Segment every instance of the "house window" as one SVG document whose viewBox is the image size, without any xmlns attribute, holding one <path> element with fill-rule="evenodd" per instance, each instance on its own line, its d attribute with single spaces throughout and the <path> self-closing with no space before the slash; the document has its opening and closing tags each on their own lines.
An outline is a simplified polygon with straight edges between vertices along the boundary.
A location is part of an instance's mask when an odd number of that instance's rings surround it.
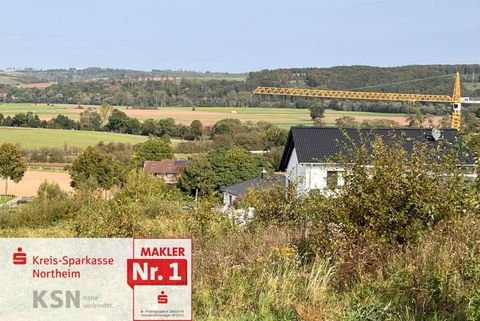
<svg viewBox="0 0 480 321">
<path fill-rule="evenodd" d="M 339 175 L 337 171 L 327 171 L 327 185 L 326 183 L 327 189 L 336 189 L 338 186 L 338 179 Z"/>
<path fill-rule="evenodd" d="M 166 176 L 168 178 L 174 178 L 175 176 L 175 174 L 171 173 L 167 173 Z"/>
</svg>

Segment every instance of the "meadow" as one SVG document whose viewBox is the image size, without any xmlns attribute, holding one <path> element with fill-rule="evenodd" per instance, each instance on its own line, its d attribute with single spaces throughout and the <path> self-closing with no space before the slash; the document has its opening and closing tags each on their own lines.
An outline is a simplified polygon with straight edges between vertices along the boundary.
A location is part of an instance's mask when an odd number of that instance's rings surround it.
<svg viewBox="0 0 480 321">
<path fill-rule="evenodd" d="M 15 197 L 11 196 L 0 195 L 0 205 L 1 205 L 13 199 Z"/>
<path fill-rule="evenodd" d="M 157 109 L 134 109 L 123 106 L 114 106 L 118 109 L 124 112 L 130 117 L 134 117 L 143 120 L 151 118 L 158 119 L 171 117 L 178 123 L 189 125 L 193 120 L 198 119 L 205 125 L 212 125 L 219 120 L 227 118 L 234 118 L 244 121 L 267 121 L 279 126 L 287 128 L 297 125 L 312 125 L 308 109 L 276 108 L 255 108 L 233 107 L 196 107 L 194 112 L 191 107 L 164 107 Z M 6 104 L 0 105 L 0 113 L 12 116 L 18 113 L 25 113 L 29 111 L 37 114 L 43 120 L 47 120 L 59 114 L 61 114 L 73 119 L 79 119 L 81 112 L 90 107 L 95 109 L 99 106 L 83 106 L 63 104 L 45 105 L 47 104 L 22 104 Z M 351 116 L 357 119 L 358 121 L 380 119 L 387 119 L 396 121 L 403 125 L 406 125 L 406 114 L 361 112 L 326 110 L 325 115 L 325 120 L 328 125 L 335 125 L 335 119 L 345 116 Z"/>
<path fill-rule="evenodd" d="M 26 148 L 55 147 L 62 147 L 65 145 L 82 148 L 102 142 L 106 143 L 113 142 L 118 143 L 118 142 L 135 144 L 145 142 L 148 138 L 144 136 L 131 135 L 105 132 L 81 131 L 49 129 L 15 128 L 5 127 L 0 127 L 0 144 L 5 143 L 12 143 L 21 145 L 21 147 Z"/>
</svg>

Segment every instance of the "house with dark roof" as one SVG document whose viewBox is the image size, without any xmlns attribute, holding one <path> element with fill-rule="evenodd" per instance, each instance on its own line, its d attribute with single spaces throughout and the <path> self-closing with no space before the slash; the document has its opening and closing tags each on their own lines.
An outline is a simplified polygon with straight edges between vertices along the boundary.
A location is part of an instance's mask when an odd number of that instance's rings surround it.
<svg viewBox="0 0 480 321">
<path fill-rule="evenodd" d="M 401 144 L 407 153 L 411 153 L 416 143 L 424 142 L 428 147 L 438 149 L 439 145 L 444 149 L 454 148 L 461 145 L 460 137 L 456 129 L 444 129 L 390 128 L 369 129 L 359 128 L 315 127 L 291 127 L 278 170 L 286 173 L 287 184 L 293 181 L 297 183 L 299 193 L 307 192 L 313 189 L 321 190 L 327 195 L 339 186 L 343 185 L 343 175 L 344 169 L 337 163 L 333 162 L 334 157 L 340 153 L 345 153 L 345 148 L 364 145 L 369 151 L 372 142 L 377 138 L 381 138 L 385 144 L 396 142 Z M 472 169 L 468 175 L 476 178 L 476 165 L 473 157 L 466 155 L 458 155 L 462 165 Z"/>
<path fill-rule="evenodd" d="M 166 159 L 159 161 L 145 161 L 143 169 L 144 173 L 150 173 L 162 179 L 167 183 L 176 183 L 178 180 L 187 162 L 188 161 L 180 159 L 178 160 Z"/>
<path fill-rule="evenodd" d="M 220 189 L 224 196 L 223 201 L 225 209 L 233 205 L 244 197 L 249 189 L 255 189 L 259 190 L 271 187 L 276 184 L 285 185 L 285 176 L 282 174 L 275 174 L 270 177 L 264 169 L 260 175 L 251 179 L 234 184 L 230 186 L 222 187 Z"/>
</svg>

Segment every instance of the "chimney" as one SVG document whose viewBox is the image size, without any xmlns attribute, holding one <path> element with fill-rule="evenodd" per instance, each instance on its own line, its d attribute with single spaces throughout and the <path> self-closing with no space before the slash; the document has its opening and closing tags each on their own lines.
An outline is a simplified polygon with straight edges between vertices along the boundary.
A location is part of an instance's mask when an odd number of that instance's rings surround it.
<svg viewBox="0 0 480 321">
<path fill-rule="evenodd" d="M 263 168 L 262 172 L 261 170 L 261 176 L 260 174 L 261 179 L 266 179 L 267 175 L 267 171 Z"/>
</svg>

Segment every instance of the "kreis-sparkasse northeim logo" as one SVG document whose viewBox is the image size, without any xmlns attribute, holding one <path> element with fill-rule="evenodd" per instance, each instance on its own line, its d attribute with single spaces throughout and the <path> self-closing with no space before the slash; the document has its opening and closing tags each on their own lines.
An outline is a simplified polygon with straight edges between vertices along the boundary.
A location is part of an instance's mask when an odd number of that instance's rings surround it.
<svg viewBox="0 0 480 321">
<path fill-rule="evenodd" d="M 16 252 L 13 253 L 13 257 L 12 261 L 14 265 L 25 265 L 27 262 L 27 254 L 22 251 L 24 250 L 20 247 L 18 247 Z"/>
<path fill-rule="evenodd" d="M 0 294 L 0 321 L 32 320 L 39 321 L 89 320 L 148 321 L 168 321 L 191 320 L 192 316 L 191 302 L 192 284 L 191 239 L 3 239 L 0 251 L 0 262 L 8 262 L 0 265 L 0 281 L 4 286 L 4 290 Z"/>
</svg>

